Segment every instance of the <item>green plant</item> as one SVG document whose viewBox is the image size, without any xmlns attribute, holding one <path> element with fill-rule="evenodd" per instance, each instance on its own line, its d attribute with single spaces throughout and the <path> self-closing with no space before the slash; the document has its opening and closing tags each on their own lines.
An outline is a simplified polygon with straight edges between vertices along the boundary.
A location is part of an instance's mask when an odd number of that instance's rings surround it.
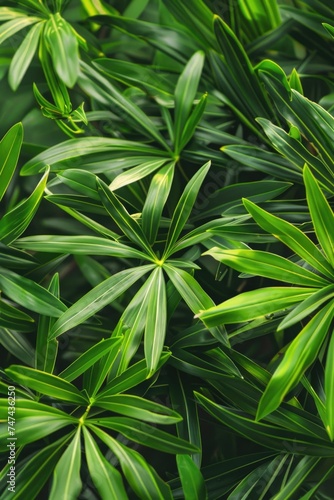
<svg viewBox="0 0 334 500">
<path fill-rule="evenodd" d="M 153 0 L 101 1 L 7 0 L 0 7 L 0 83 L 3 105 L 0 117 L 0 327 L 1 359 L 0 374 L 1 498 L 204 499 L 330 499 L 334 472 L 333 355 L 334 274 L 333 157 L 333 13 L 328 0 L 279 1 Z"/>
</svg>

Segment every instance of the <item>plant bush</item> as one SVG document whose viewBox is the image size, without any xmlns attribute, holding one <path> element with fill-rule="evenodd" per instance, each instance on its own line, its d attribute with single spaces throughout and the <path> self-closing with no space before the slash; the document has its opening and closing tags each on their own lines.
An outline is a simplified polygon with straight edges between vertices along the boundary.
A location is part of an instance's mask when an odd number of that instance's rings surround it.
<svg viewBox="0 0 334 500">
<path fill-rule="evenodd" d="M 0 80 L 2 103 L 0 126 L 0 321 L 1 366 L 0 375 L 1 499 L 222 499 L 226 500 L 332 499 L 334 468 L 334 345 L 333 336 L 334 296 L 334 149 L 333 10 L 330 0 L 187 0 L 113 0 L 3 0 L 0 7 Z"/>
</svg>

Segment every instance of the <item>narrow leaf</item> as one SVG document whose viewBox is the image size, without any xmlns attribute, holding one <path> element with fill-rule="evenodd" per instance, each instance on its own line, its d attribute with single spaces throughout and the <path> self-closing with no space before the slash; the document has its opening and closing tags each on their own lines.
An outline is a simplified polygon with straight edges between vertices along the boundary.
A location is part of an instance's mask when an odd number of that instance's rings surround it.
<svg viewBox="0 0 334 500">
<path fill-rule="evenodd" d="M 289 346 L 281 362 L 271 378 L 259 403 L 257 414 L 257 420 L 261 419 L 276 409 L 290 390 L 300 381 L 306 370 L 316 359 L 323 342 L 328 332 L 334 313 L 334 302 L 333 300 L 316 314 L 293 341 Z"/>
<path fill-rule="evenodd" d="M 70 329 L 80 324 L 117 298 L 129 288 L 153 267 L 148 265 L 122 271 L 112 276 L 95 287 L 82 297 L 72 306 L 58 319 L 50 333 L 49 339 L 55 338 Z M 1 277 L 0 284 L 1 286 Z"/>
<path fill-rule="evenodd" d="M 81 427 L 78 428 L 73 439 L 63 454 L 54 470 L 54 477 L 50 494 L 50 500 L 69 499 L 74 499 L 78 498 L 82 488 L 82 482 L 80 477 L 81 459 L 81 447 L 80 443 L 81 431 Z"/>
<path fill-rule="evenodd" d="M 23 139 L 23 128 L 21 123 L 18 123 L 9 130 L 3 138 L 0 143 L 0 202 L 5 193 L 13 175 L 16 167 L 20 152 Z"/>
</svg>

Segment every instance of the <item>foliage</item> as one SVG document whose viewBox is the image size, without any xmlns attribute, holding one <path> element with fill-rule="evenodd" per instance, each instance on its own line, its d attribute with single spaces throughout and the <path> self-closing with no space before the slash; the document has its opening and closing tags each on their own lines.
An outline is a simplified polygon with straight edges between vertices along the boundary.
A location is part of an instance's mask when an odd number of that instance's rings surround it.
<svg viewBox="0 0 334 500">
<path fill-rule="evenodd" d="M 128 499 L 331 499 L 334 468 L 334 344 L 333 337 L 334 293 L 333 45 L 334 17 L 329 0 L 244 0 L 237 2 L 209 0 L 128 0 L 124 2 L 100 0 L 6 0 L 0 6 L 0 83 L 2 95 L 0 158 L 0 295 L 1 390 L 0 407 L 1 463 L 0 498 Z M 8 442 L 15 442 L 15 462 L 8 460 Z M 8 478 L 15 471 L 15 491 L 8 489 Z"/>
</svg>

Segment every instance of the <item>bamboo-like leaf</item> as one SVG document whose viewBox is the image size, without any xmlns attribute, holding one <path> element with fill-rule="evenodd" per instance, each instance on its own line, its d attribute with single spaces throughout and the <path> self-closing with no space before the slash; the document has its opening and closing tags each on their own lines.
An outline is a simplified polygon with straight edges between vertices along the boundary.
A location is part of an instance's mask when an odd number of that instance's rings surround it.
<svg viewBox="0 0 334 500">
<path fill-rule="evenodd" d="M 47 316 L 54 317 L 59 317 L 67 308 L 62 302 L 46 289 L 31 280 L 6 269 L 1 268 L 0 273 L 0 286 L 4 293 L 12 300 L 28 309 Z"/>
<path fill-rule="evenodd" d="M 167 237 L 166 245 L 164 253 L 164 260 L 170 256 L 173 251 L 173 247 L 177 240 L 188 219 L 203 181 L 211 166 L 211 162 L 208 162 L 200 168 L 188 183 L 185 188 L 174 211 Z"/>
<path fill-rule="evenodd" d="M 125 392 L 139 384 L 147 379 L 147 369 L 146 360 L 142 359 L 125 370 L 122 373 L 111 380 L 107 384 L 98 395 L 98 399 L 114 395 Z M 159 363 L 158 368 L 160 369 L 164 364 L 170 358 L 171 354 L 170 352 L 164 352 L 161 357 Z"/>
<path fill-rule="evenodd" d="M 103 500 L 118 500 L 122 498 L 127 498 L 127 494 L 124 487 L 122 477 L 119 471 L 113 467 L 103 455 L 91 434 L 87 428 L 83 427 L 83 432 L 85 444 L 86 458 L 90 476 L 100 495 Z"/>
<path fill-rule="evenodd" d="M 30 366 L 34 366 L 34 350 L 32 346 L 25 336 L 21 333 L 13 329 L 14 328 L 13 323 L 10 329 L 0 327 L 0 344 L 11 354 L 21 361 L 26 365 Z"/>
<path fill-rule="evenodd" d="M 58 349 L 58 343 L 55 339 L 50 341 L 49 342 L 47 336 L 51 328 L 55 321 L 55 319 L 44 315 L 40 315 L 38 324 L 35 355 L 35 368 L 52 374 L 55 366 Z M 60 294 L 59 285 L 59 275 L 55 274 L 51 280 L 48 289 L 52 294 L 58 298 Z"/>
<path fill-rule="evenodd" d="M 276 409 L 290 390 L 300 381 L 306 370 L 315 360 L 323 342 L 328 332 L 334 313 L 334 302 L 333 300 L 316 314 L 293 341 L 289 346 L 281 362 L 269 382 L 259 404 L 257 415 L 257 420 L 261 419 Z"/>
<path fill-rule="evenodd" d="M 202 442 L 199 419 L 198 412 L 198 407 L 193 397 L 193 392 L 191 388 L 187 383 L 187 379 L 182 378 L 180 371 L 175 371 L 175 373 L 171 374 L 170 385 L 170 394 L 172 405 L 173 407 L 178 409 L 178 411 L 182 417 L 182 420 L 176 424 L 177 433 L 179 437 L 195 445 L 201 452 L 191 454 L 191 457 L 194 462 L 199 468 L 201 467 L 202 449 Z"/>
<path fill-rule="evenodd" d="M 331 442 L 318 438 L 307 436 L 303 434 L 289 431 L 276 426 L 254 421 L 242 414 L 237 410 L 227 408 L 217 404 L 201 394 L 195 392 L 195 397 L 203 408 L 216 419 L 236 432 L 246 438 L 272 450 L 289 451 L 297 455 L 308 455 L 314 457 L 332 457 L 334 454 L 334 447 Z"/>
<path fill-rule="evenodd" d="M 94 404 L 99 407 L 109 410 L 109 411 L 148 422 L 159 424 L 174 424 L 181 421 L 182 417 L 176 412 L 162 405 L 137 396 L 124 394 L 119 394 L 106 397 L 97 397 Z"/>
<path fill-rule="evenodd" d="M 257 76 L 245 51 L 237 37 L 230 27 L 219 17 L 215 15 L 214 22 L 214 27 L 217 40 L 224 57 L 225 73 L 225 77 L 231 86 L 231 90 L 227 95 L 231 100 L 234 105 L 235 103 L 234 96 L 247 95 L 248 99 L 243 101 L 241 109 L 245 109 L 248 117 L 254 118 L 258 116 L 268 117 L 269 109 L 267 98 L 264 94 Z"/>
<path fill-rule="evenodd" d="M 112 182 L 109 186 L 110 191 L 114 191 L 129 184 L 136 182 L 141 179 L 155 172 L 158 168 L 162 167 L 166 160 L 164 159 L 159 159 L 146 162 L 142 164 L 132 168 L 118 175 Z"/>
<path fill-rule="evenodd" d="M 325 286 L 330 282 L 321 277 L 282 257 L 268 252 L 253 250 L 245 250 L 241 249 L 231 250 L 223 250 L 218 247 L 214 247 L 203 255 L 210 255 L 217 260 L 241 272 L 273 279 L 302 286 L 316 287 Z"/>
<path fill-rule="evenodd" d="M 14 173 L 20 153 L 23 137 L 23 128 L 21 123 L 15 124 L 11 128 L 2 139 L 0 143 L 0 202 L 5 193 Z"/>
<path fill-rule="evenodd" d="M 147 265 L 122 271 L 112 276 L 95 287 L 82 297 L 61 316 L 54 325 L 49 335 L 49 339 L 53 339 L 72 328 L 80 324 L 117 298 L 129 288 L 145 274 L 152 269 L 152 265 Z"/>
<path fill-rule="evenodd" d="M 50 51 L 55 71 L 60 79 L 69 87 L 72 88 L 76 82 L 79 72 L 79 62 L 78 41 L 70 25 L 61 16 L 59 12 L 55 14 L 50 15 L 44 30 L 44 35 L 48 45 L 48 50 Z"/>
<path fill-rule="evenodd" d="M 0 326 L 3 328 L 10 328 L 14 329 L 18 331 L 29 332 L 33 326 L 34 320 L 30 316 L 16 308 L 7 303 L 0 299 Z"/>
<path fill-rule="evenodd" d="M 180 269 L 165 263 L 164 268 L 175 288 L 176 288 L 183 299 L 194 314 L 198 314 L 203 309 L 210 309 L 216 307 L 210 296 L 206 293 L 197 281 L 187 272 L 181 269 Z M 228 341 L 225 331 L 214 327 L 211 332 L 218 340 L 227 345 Z"/>
<path fill-rule="evenodd" d="M 295 497 L 299 490 L 299 488 L 303 486 L 311 474 L 313 470 L 319 463 L 321 459 L 316 457 L 304 456 L 300 461 L 294 469 L 291 475 L 287 481 L 281 489 L 277 495 L 275 495 L 275 500 L 287 500 Z"/>
<path fill-rule="evenodd" d="M 0 7 L 0 21 L 5 21 L 19 17 L 24 17 L 26 16 L 26 12 L 22 10 L 15 8 L 4 7 Z"/>
<path fill-rule="evenodd" d="M 123 93 L 119 91 L 116 87 L 99 72 L 95 71 L 91 66 L 81 61 L 80 67 L 81 71 L 79 81 L 80 86 L 90 95 L 104 104 L 115 106 L 123 112 L 123 119 L 130 122 L 133 127 L 137 128 L 140 133 L 145 133 L 150 139 L 154 139 L 162 146 L 164 150 L 170 152 L 169 146 L 157 127 L 147 114 L 144 113 L 141 108 L 137 105 Z"/>
<path fill-rule="evenodd" d="M 17 205 L 11 210 L 6 213 L 0 222 L 0 241 L 8 245 L 14 241 L 23 233 L 30 223 L 34 216 L 42 199 L 48 176 L 49 171 L 47 170 L 31 195 L 25 200 Z"/>
<path fill-rule="evenodd" d="M 192 138 L 195 132 L 197 127 L 201 120 L 204 113 L 207 101 L 207 94 L 203 94 L 203 95 L 199 101 L 195 106 L 184 126 L 181 138 L 179 147 L 180 151 L 183 150 L 188 143 Z"/>
<path fill-rule="evenodd" d="M 147 254 L 155 259 L 155 255 L 146 237 L 138 223 L 133 219 L 124 206 L 123 206 L 114 193 L 112 193 L 106 184 L 99 180 L 97 181 L 98 189 L 102 202 L 104 205 L 106 210 L 122 230 L 128 237 L 132 241 L 144 249 Z"/>
<path fill-rule="evenodd" d="M 221 304 L 200 312 L 196 315 L 209 327 L 219 325 L 225 323 L 238 323 L 261 317 L 284 309 L 302 301 L 310 296 L 318 290 L 314 288 L 309 288 L 267 287 L 243 293 L 225 301 Z"/>
<path fill-rule="evenodd" d="M 334 441 L 334 376 L 334 337 L 333 332 L 328 347 L 325 370 L 325 392 L 326 396 L 325 405 L 325 411 L 326 429 L 328 433 L 331 440 Z"/>
<path fill-rule="evenodd" d="M 152 448 L 161 451 L 172 454 L 197 452 L 198 450 L 195 446 L 182 439 L 143 422 L 127 417 L 107 417 L 105 418 L 90 419 L 90 423 L 111 429 L 121 433 L 130 440 Z"/>
<path fill-rule="evenodd" d="M 172 495 L 169 486 L 164 482 L 161 479 L 154 470 L 139 453 L 125 446 L 94 425 L 89 424 L 89 426 L 94 432 L 112 451 L 117 457 L 122 468 L 123 473 L 136 495 L 142 500 L 146 500 L 150 498 L 160 500 L 172 500 Z"/>
<path fill-rule="evenodd" d="M 40 491 L 49 478 L 60 457 L 64 447 L 70 436 L 66 436 L 59 439 L 55 442 L 43 448 L 35 453 L 29 459 L 20 469 L 15 478 L 15 494 L 8 489 L 2 494 L 3 500 L 11 500 L 15 497 L 15 500 L 24 500 L 28 497 L 37 497 Z"/>
<path fill-rule="evenodd" d="M 60 166 L 61 162 L 73 159 L 77 161 L 80 157 L 92 154 L 102 153 L 104 152 L 112 156 L 113 152 L 118 152 L 125 153 L 130 156 L 159 156 L 166 157 L 166 153 L 149 146 L 143 145 L 142 143 L 120 139 L 97 137 L 86 137 L 82 138 L 71 139 L 60 143 L 47 149 L 30 160 L 23 166 L 20 173 L 24 176 L 33 175 L 39 173 L 45 166 L 49 165 L 52 171 L 59 171 L 64 169 Z"/>
<path fill-rule="evenodd" d="M 319 186 L 311 172 L 307 166 L 304 167 L 304 179 L 306 190 L 306 194 L 309 208 L 313 223 L 314 229 L 320 244 L 328 260 L 334 269 L 334 214 Z"/>
<path fill-rule="evenodd" d="M 147 237 L 149 242 L 152 244 L 154 243 L 158 232 L 161 215 L 171 189 L 175 167 L 175 163 L 173 162 L 167 164 L 158 171 L 152 179 L 142 211 L 142 228 L 144 233 Z"/>
<path fill-rule="evenodd" d="M 273 176 L 276 178 L 286 181 L 291 181 L 299 183 L 302 183 L 302 174 L 301 169 L 288 159 L 272 151 L 267 151 L 254 146 L 244 145 L 235 145 L 231 145 L 223 146 L 221 149 L 226 155 L 246 166 Z M 245 197 L 249 198 L 246 194 Z"/>
<path fill-rule="evenodd" d="M 276 150 L 282 154 L 292 162 L 302 174 L 302 168 L 306 162 L 311 167 L 313 172 L 316 173 L 318 179 L 326 189 L 333 191 L 333 175 L 326 168 L 319 157 L 314 156 L 303 144 L 279 127 L 271 123 L 270 121 L 263 118 L 258 118 L 257 121 L 263 127 L 264 131 L 271 141 Z"/>
<path fill-rule="evenodd" d="M 167 317 L 167 311 L 166 290 L 162 267 L 158 267 L 153 271 L 152 282 L 147 299 L 148 299 L 147 316 L 145 328 L 145 337 L 144 342 L 145 358 L 147 362 L 148 373 L 148 377 L 152 376 L 155 371 L 156 371 L 163 348 L 166 333 Z"/>
<path fill-rule="evenodd" d="M 69 416 L 63 417 L 58 415 L 54 415 L 49 413 L 45 414 L 36 414 L 35 412 L 34 416 L 27 417 L 20 419 L 17 417 L 15 428 L 15 436 L 20 442 L 22 446 L 39 440 L 43 438 L 48 437 L 55 432 L 68 426 L 74 427 L 72 425 L 77 423 L 74 418 Z M 0 436 L 1 440 L 0 451 L 8 451 L 7 445 L 5 444 L 8 436 L 8 429 L 7 424 L 0 424 Z"/>
<path fill-rule="evenodd" d="M 183 454 L 178 454 L 176 458 L 178 470 L 180 477 L 185 500 L 205 500 L 208 498 L 207 496 L 205 484 L 204 479 L 200 471 L 191 458 L 187 455 Z"/>
<path fill-rule="evenodd" d="M 79 426 L 73 439 L 63 454 L 54 470 L 54 477 L 50 494 L 50 500 L 59 500 L 60 498 L 67 499 L 73 499 L 78 498 L 82 488 L 82 482 L 80 477 L 81 459 L 81 446 L 80 442 L 81 434 L 81 427 Z"/>
<path fill-rule="evenodd" d="M 172 85 L 162 73 L 148 67 L 127 61 L 121 61 L 121 60 L 108 57 L 95 59 L 93 63 L 95 67 L 114 78 L 130 86 L 136 86 L 146 91 L 149 95 L 153 97 L 159 102 L 173 102 L 172 89 Z"/>
<path fill-rule="evenodd" d="M 264 210 L 248 200 L 244 199 L 243 202 L 248 211 L 257 223 L 265 230 L 272 234 L 286 245 L 309 264 L 329 278 L 333 278 L 334 272 L 333 268 L 329 265 L 321 251 L 317 247 L 300 229 L 288 222 Z"/>
<path fill-rule="evenodd" d="M 34 56 L 37 48 L 40 36 L 44 24 L 45 23 L 41 22 L 34 25 L 25 37 L 19 48 L 18 48 L 13 57 L 9 69 L 8 80 L 11 87 L 14 92 L 18 88 Z"/>
<path fill-rule="evenodd" d="M 43 394 L 63 400 L 68 401 L 74 404 L 79 404 L 83 405 L 87 404 L 87 400 L 75 386 L 69 382 L 60 378 L 60 377 L 38 370 L 18 365 L 10 365 L 12 366 L 5 371 L 11 378 L 19 383 Z"/>
<path fill-rule="evenodd" d="M 104 339 L 94 345 L 82 354 L 72 363 L 64 370 L 59 374 L 59 377 L 69 382 L 75 379 L 83 373 L 95 363 L 103 356 L 107 354 L 109 350 L 110 351 L 114 351 L 119 349 L 122 342 L 122 338 L 113 338 L 109 339 Z"/>
<path fill-rule="evenodd" d="M 45 252 L 80 255 L 106 255 L 121 258 L 133 258 L 143 260 L 150 260 L 146 254 L 129 246 L 119 242 L 111 241 L 110 239 L 91 236 L 65 236 L 43 235 L 22 238 L 15 242 L 15 246 L 19 248 L 32 250 L 38 252 Z"/>
<path fill-rule="evenodd" d="M 178 80 L 175 90 L 175 117 L 174 128 L 175 152 L 177 155 L 180 151 L 180 144 L 185 125 L 188 119 L 196 94 L 201 75 L 205 57 L 203 52 L 197 52 L 192 57 L 185 67 L 181 75 Z"/>
<path fill-rule="evenodd" d="M 31 16 L 21 16 L 4 23 L 0 28 L 0 45 L 6 40 L 14 35 L 26 27 L 40 21 L 40 18 Z"/>
<path fill-rule="evenodd" d="M 334 294 L 334 283 L 333 285 L 329 285 L 319 290 L 306 299 L 295 307 L 282 321 L 279 325 L 277 329 L 279 331 L 288 328 L 294 324 L 300 321 L 306 317 L 310 315 L 315 311 L 325 302 L 333 298 Z"/>
</svg>

